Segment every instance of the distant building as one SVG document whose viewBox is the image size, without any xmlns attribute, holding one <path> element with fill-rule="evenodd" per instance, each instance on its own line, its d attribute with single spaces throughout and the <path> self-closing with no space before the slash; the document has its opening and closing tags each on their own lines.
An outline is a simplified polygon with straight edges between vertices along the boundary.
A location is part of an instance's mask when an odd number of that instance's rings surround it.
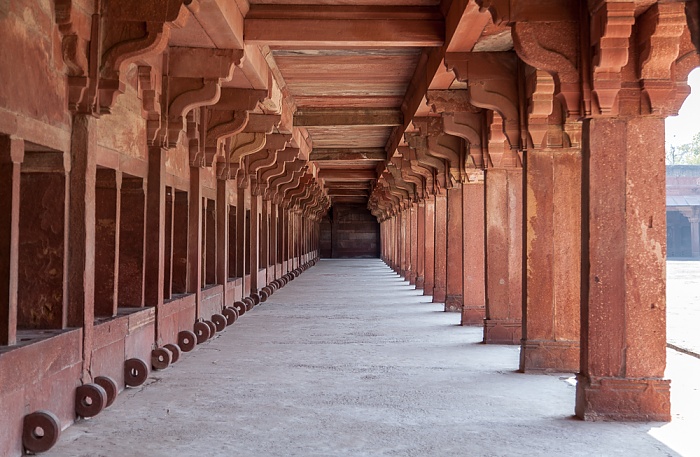
<svg viewBox="0 0 700 457">
<path fill-rule="evenodd" d="M 667 257 L 672 258 L 700 258 L 700 165 L 675 165 L 666 167 L 667 213 Z"/>
</svg>

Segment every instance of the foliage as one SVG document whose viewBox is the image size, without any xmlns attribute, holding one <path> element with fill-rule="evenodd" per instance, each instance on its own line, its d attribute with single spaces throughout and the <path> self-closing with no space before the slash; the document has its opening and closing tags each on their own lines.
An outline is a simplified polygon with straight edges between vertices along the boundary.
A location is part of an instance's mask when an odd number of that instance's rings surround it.
<svg viewBox="0 0 700 457">
<path fill-rule="evenodd" d="M 696 133 L 691 142 L 678 146 L 671 145 L 666 152 L 666 165 L 700 165 L 700 133 Z"/>
</svg>

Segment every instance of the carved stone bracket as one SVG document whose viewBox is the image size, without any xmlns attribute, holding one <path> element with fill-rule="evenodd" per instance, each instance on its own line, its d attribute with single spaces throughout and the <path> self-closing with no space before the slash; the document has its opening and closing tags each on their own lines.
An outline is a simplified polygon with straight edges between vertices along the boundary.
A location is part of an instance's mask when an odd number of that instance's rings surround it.
<svg viewBox="0 0 700 457">
<path fill-rule="evenodd" d="M 221 83 L 230 80 L 233 75 L 233 69 L 240 64 L 243 54 L 243 50 L 221 50 L 217 49 L 172 47 L 169 52 L 169 59 L 170 67 L 167 73 L 167 94 L 168 106 L 167 115 L 168 129 L 166 143 L 168 147 L 176 147 L 181 132 L 185 130 L 184 119 L 188 112 L 198 107 L 217 104 L 221 95 Z M 206 144 L 206 138 L 202 138 L 202 145 Z"/>
<path fill-rule="evenodd" d="M 525 62 L 536 69 L 545 71 L 551 74 L 554 80 L 556 96 L 562 101 L 569 117 L 576 118 L 580 117 L 582 98 L 580 76 L 580 71 L 578 67 L 579 55 L 579 22 L 517 22 L 512 26 L 514 47 L 519 57 Z"/>
<path fill-rule="evenodd" d="M 125 84 L 122 79 L 125 70 L 129 64 L 146 59 L 150 56 L 163 52 L 167 46 L 171 22 L 177 20 L 184 0 L 104 0 L 99 4 L 100 9 L 96 11 L 81 11 L 77 3 L 71 0 L 54 0 L 56 7 L 56 21 L 62 36 L 62 56 L 68 68 L 68 102 L 70 111 L 97 116 L 110 112 L 118 95 L 124 92 Z"/>
<path fill-rule="evenodd" d="M 657 114 L 664 116 L 676 114 L 675 98 L 676 85 L 673 76 L 673 66 L 679 54 L 680 48 L 680 41 L 686 27 L 686 20 L 683 3 L 655 3 L 639 18 L 638 37 L 639 46 L 638 75 L 641 81 L 643 100 L 642 112 Z"/>
<path fill-rule="evenodd" d="M 504 120 L 504 132 L 512 149 L 521 149 L 520 134 L 519 95 L 517 82 L 518 72 L 517 56 L 512 52 L 485 52 L 481 53 L 447 53 L 444 58 L 448 71 L 453 71 L 457 79 L 468 84 L 469 98 L 471 104 L 478 107 L 492 110 L 498 112 Z"/>
<path fill-rule="evenodd" d="M 594 114 L 613 115 L 618 112 L 618 94 L 621 88 L 621 70 L 628 63 L 629 53 L 629 42 L 635 20 L 634 12 L 636 6 L 634 2 L 612 2 L 605 0 L 600 0 L 588 3 L 591 15 L 591 45 L 595 47 L 595 53 L 593 57 L 593 89 L 594 101 L 597 105 Z"/>
</svg>

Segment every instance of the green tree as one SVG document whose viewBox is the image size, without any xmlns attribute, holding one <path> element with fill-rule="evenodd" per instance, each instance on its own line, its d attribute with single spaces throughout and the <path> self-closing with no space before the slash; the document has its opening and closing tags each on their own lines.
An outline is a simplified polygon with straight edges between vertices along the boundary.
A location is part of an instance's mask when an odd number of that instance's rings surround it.
<svg viewBox="0 0 700 457">
<path fill-rule="evenodd" d="M 700 165 L 700 133 L 696 133 L 691 142 L 678 146 L 671 145 L 666 152 L 666 163 L 669 165 Z"/>
</svg>

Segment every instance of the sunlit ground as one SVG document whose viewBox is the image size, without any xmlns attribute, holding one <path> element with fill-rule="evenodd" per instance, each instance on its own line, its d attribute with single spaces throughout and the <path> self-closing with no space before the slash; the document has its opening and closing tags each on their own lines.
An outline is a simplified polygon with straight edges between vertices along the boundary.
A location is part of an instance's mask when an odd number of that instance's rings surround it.
<svg viewBox="0 0 700 457">
<path fill-rule="evenodd" d="M 700 359 L 668 348 L 666 378 L 672 380 L 671 390 L 672 422 L 663 426 L 652 428 L 649 433 L 664 444 L 683 456 L 700 456 Z M 700 355 L 700 261 L 667 261 L 667 341 L 680 349 Z"/>
</svg>

